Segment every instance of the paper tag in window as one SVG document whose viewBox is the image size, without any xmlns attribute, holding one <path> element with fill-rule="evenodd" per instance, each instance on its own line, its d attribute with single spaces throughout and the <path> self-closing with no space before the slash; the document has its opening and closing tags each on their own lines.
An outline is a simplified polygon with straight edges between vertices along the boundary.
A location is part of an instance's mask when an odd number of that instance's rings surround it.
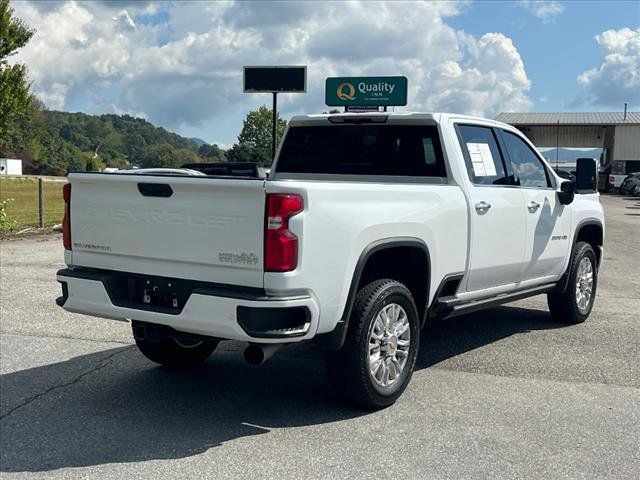
<svg viewBox="0 0 640 480">
<path fill-rule="evenodd" d="M 467 147 L 472 163 L 475 176 L 496 176 L 496 171 L 492 154 L 488 144 L 486 143 L 466 143 Z"/>
<path fill-rule="evenodd" d="M 487 176 L 484 166 L 484 164 L 480 161 L 472 161 L 473 170 L 476 177 L 480 177 Z"/>
</svg>

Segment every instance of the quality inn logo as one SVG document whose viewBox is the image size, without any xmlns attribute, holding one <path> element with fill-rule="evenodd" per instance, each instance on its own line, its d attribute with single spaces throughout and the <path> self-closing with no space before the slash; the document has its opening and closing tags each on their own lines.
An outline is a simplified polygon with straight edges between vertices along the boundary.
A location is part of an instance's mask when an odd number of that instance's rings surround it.
<svg viewBox="0 0 640 480">
<path fill-rule="evenodd" d="M 340 84 L 337 88 L 336 92 L 339 99 L 344 100 L 351 100 L 351 101 L 355 100 L 355 96 L 356 90 L 353 84 L 346 82 Z"/>
<path fill-rule="evenodd" d="M 395 106 L 406 105 L 407 99 L 407 77 L 393 76 L 387 77 L 330 77 L 326 78 L 325 103 L 330 106 Z"/>
</svg>

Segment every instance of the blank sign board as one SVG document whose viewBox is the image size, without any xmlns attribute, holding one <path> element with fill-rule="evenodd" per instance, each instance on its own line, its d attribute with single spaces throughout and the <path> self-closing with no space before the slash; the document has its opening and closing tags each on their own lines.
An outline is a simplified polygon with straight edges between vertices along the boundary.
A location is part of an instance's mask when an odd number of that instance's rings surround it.
<svg viewBox="0 0 640 480">
<path fill-rule="evenodd" d="M 244 66 L 244 92 L 306 92 L 306 66 Z"/>
</svg>

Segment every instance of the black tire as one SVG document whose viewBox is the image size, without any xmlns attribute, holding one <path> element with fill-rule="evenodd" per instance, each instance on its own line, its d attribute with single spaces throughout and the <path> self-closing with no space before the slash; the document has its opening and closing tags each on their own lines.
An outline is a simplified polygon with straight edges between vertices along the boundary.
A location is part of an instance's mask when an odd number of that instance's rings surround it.
<svg viewBox="0 0 640 480">
<path fill-rule="evenodd" d="M 326 352 L 326 365 L 330 380 L 337 394 L 346 400 L 360 407 L 368 409 L 378 409 L 386 407 L 394 403 L 404 391 L 410 380 L 414 369 L 419 346 L 420 333 L 418 313 L 411 292 L 402 284 L 392 279 L 380 279 L 372 282 L 362 288 L 357 294 L 350 319 L 345 343 L 339 351 Z M 388 386 L 379 385 L 374 381 L 369 364 L 369 336 L 377 315 L 385 307 L 395 303 L 403 308 L 408 320 L 410 340 L 405 364 L 396 380 Z"/>
<path fill-rule="evenodd" d="M 585 242 L 578 242 L 574 249 L 569 267 L 569 278 L 566 290 L 563 292 L 552 292 L 547 294 L 548 306 L 553 320 L 560 323 L 569 324 L 577 324 L 582 323 L 589 317 L 595 300 L 597 287 L 598 268 L 597 258 L 591 245 Z M 590 298 L 585 308 L 581 310 L 578 305 L 576 296 L 576 291 L 578 287 L 578 267 L 584 258 L 588 258 L 591 263 L 593 275 L 593 281 Z"/>
<path fill-rule="evenodd" d="M 189 344 L 185 344 L 172 338 L 164 338 L 160 340 L 149 341 L 136 338 L 136 344 L 142 354 L 150 360 L 154 362 L 170 368 L 187 368 L 196 366 L 204 362 L 216 348 L 219 342 L 216 340 L 204 340 Z"/>
</svg>

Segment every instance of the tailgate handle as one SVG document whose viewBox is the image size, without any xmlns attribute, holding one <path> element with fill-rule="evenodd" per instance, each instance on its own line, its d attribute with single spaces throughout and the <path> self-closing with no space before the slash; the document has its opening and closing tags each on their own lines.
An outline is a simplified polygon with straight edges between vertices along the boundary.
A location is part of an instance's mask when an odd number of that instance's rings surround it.
<svg viewBox="0 0 640 480">
<path fill-rule="evenodd" d="M 166 184 L 146 183 L 138 183 L 138 189 L 140 193 L 144 196 L 155 197 L 169 197 L 173 194 L 173 190 L 171 189 L 170 185 Z"/>
</svg>

